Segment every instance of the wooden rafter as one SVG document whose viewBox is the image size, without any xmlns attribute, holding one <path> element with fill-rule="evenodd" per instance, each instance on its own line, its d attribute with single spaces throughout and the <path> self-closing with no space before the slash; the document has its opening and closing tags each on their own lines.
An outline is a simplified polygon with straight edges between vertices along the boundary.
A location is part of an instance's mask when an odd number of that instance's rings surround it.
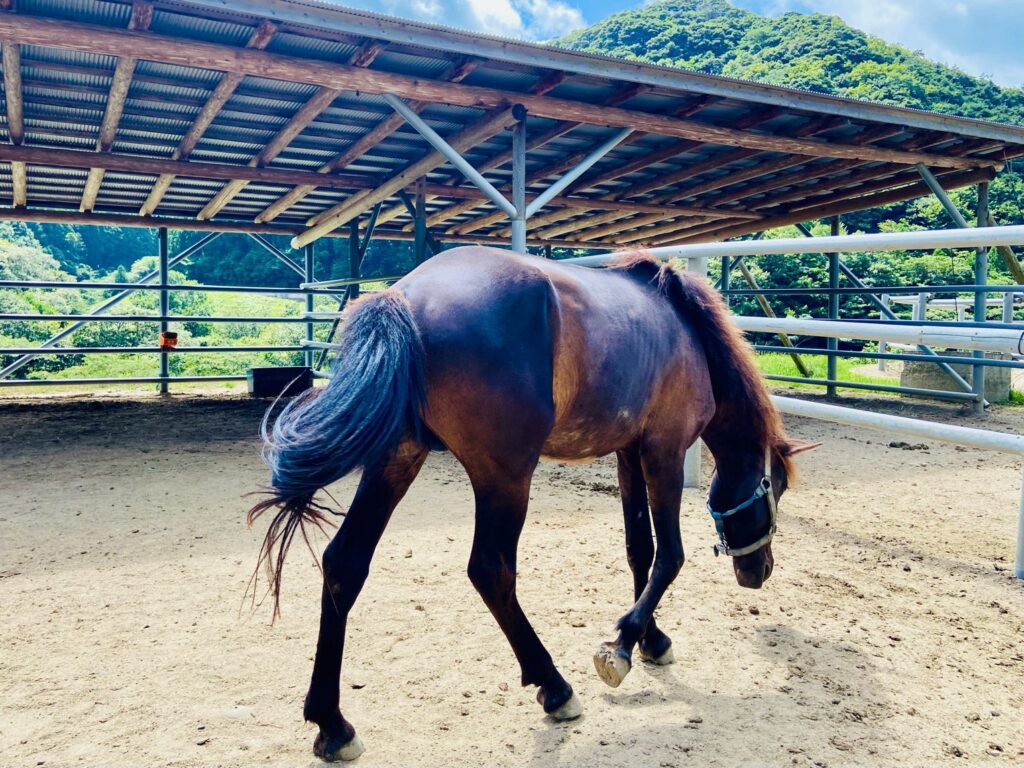
<svg viewBox="0 0 1024 768">
<path fill-rule="evenodd" d="M 857 211 L 917 198 L 929 194 L 930 190 L 924 182 L 919 181 L 902 187 L 829 204 L 825 204 L 791 213 L 784 213 L 760 221 L 754 226 L 749 223 L 738 223 L 722 228 L 719 223 L 707 225 L 709 231 L 699 231 L 702 227 L 677 234 L 648 244 L 654 246 L 723 240 L 755 232 Z M 992 169 L 985 168 L 968 171 L 945 170 L 936 174 L 944 180 L 942 185 L 948 189 L 955 189 L 990 180 L 994 174 Z"/>
<path fill-rule="evenodd" d="M 671 190 L 655 197 L 655 201 L 665 203 L 680 203 L 703 194 L 768 173 L 773 173 L 806 162 L 806 158 L 788 156 L 769 160 L 681 189 Z M 811 136 L 835 128 L 837 124 L 831 117 L 812 121 L 799 129 L 795 135 L 799 137 Z M 658 231 L 672 231 L 672 224 L 652 215 L 636 217 L 628 222 L 628 228 L 634 229 L 656 224 Z M 716 168 L 709 162 L 691 165 L 689 175 L 675 174 L 671 176 L 673 184 L 688 178 L 696 178 Z M 588 231 L 585 239 L 601 238 L 611 231 L 607 227 Z M 866 131 L 858 140 L 864 142 L 881 138 L 878 132 Z M 738 150 L 730 154 L 735 158 L 742 159 L 753 156 L 747 150 Z M 694 222 L 676 222 L 675 229 L 691 226 Z M 886 126 L 887 135 L 901 130 Z M 650 191 L 645 187 L 641 187 L 644 193 Z M 631 193 L 620 197 L 633 197 Z"/>
<path fill-rule="evenodd" d="M 202 107 L 186 133 L 170 156 L 172 160 L 187 160 L 219 112 L 228 101 L 244 78 L 240 73 L 225 73 Z M 139 212 L 143 216 L 155 212 L 175 177 L 173 174 L 161 174 L 155 182 Z M 258 50 L 264 49 L 270 42 L 277 29 L 276 25 L 265 20 L 254 30 L 245 47 Z"/>
<path fill-rule="evenodd" d="M 720 167 L 716 161 L 728 163 L 755 153 L 750 150 L 733 150 L 701 163 L 692 164 L 671 174 L 658 176 L 652 181 L 612 191 L 600 198 L 622 200 L 638 196 L 674 183 L 673 179 L 691 178 L 710 169 Z M 570 222 L 546 229 L 540 233 L 544 237 L 552 237 L 565 232 L 573 232 L 623 219 L 628 213 L 615 214 L 609 212 L 599 216 Z M 752 128 L 777 116 L 777 110 L 769 108 L 755 111 L 738 121 L 738 128 L 743 129 Z M 673 196 L 665 192 L 654 200 L 660 204 L 664 200 L 674 200 Z M 825 126 L 813 124 L 803 130 L 824 130 Z M 621 226 L 617 225 L 613 227 L 607 227 L 606 231 L 613 233 Z M 559 220 L 554 219 L 547 223 L 552 223 Z"/>
<path fill-rule="evenodd" d="M 1000 159 L 953 158 L 938 154 L 906 152 L 880 147 L 860 147 L 844 143 L 797 139 L 718 126 L 635 110 L 602 106 L 562 98 L 514 94 L 501 89 L 450 83 L 326 62 L 142 32 L 113 30 L 101 26 L 46 18 L 6 14 L 0 16 L 0 39 L 120 56 L 139 57 L 167 64 L 194 66 L 198 62 L 211 69 L 248 74 L 333 88 L 358 90 L 369 93 L 391 93 L 401 98 L 482 108 L 497 108 L 514 98 L 535 116 L 645 131 L 658 134 L 760 150 L 821 157 L 874 160 L 912 165 L 920 163 L 939 168 L 1002 167 Z"/>
<path fill-rule="evenodd" d="M 302 229 L 291 226 L 264 224 L 228 219 L 201 221 L 193 218 L 140 216 L 134 213 L 84 213 L 77 210 L 36 210 L 12 209 L 4 212 L 4 219 L 34 222 L 154 228 L 163 227 L 182 230 L 291 236 L 301 233 Z M 383 239 L 410 241 L 415 237 L 411 234 L 396 230 L 383 229 L 376 235 Z M 504 240 L 488 236 L 459 239 L 457 242 L 504 245 Z M 580 243 L 569 240 L 558 240 L 549 244 L 561 247 L 580 247 Z M 350 234 L 346 229 L 328 233 L 327 237 L 349 238 Z M 600 243 L 589 247 L 601 248 L 611 244 Z"/>
<path fill-rule="evenodd" d="M 552 176 L 560 175 L 582 162 L 590 154 L 590 148 L 572 154 L 535 171 L 527 177 L 526 182 L 527 186 L 536 183 Z M 501 221 L 506 217 L 500 212 L 496 212 L 460 224 L 454 227 L 449 231 L 461 234 L 468 234 L 495 223 Z M 639 88 L 635 86 L 626 86 L 608 98 L 607 102 L 608 106 L 616 106 L 626 102 L 648 89 Z M 636 131 L 620 143 L 620 147 L 639 141 L 645 133 Z M 693 105 L 689 105 L 683 110 L 693 115 Z"/>
<path fill-rule="evenodd" d="M 138 56 L 125 55 L 119 57 L 114 70 L 105 109 L 96 144 L 96 151 L 102 153 L 109 152 L 114 144 Z M 87 212 L 94 210 L 96 201 L 105 172 L 103 168 L 92 167 L 87 177 L 80 205 L 80 211 Z M 129 31 L 143 31 L 149 28 L 153 15 L 153 5 L 137 0 L 133 2 L 128 27 Z"/>
<path fill-rule="evenodd" d="M 571 123 L 558 123 L 540 135 L 528 140 L 527 145 L 528 152 L 548 142 L 573 130 L 578 125 Z M 566 78 L 565 72 L 558 72 L 541 79 L 530 90 L 535 95 L 541 95 L 552 90 Z M 491 157 L 476 167 L 479 172 L 483 173 L 503 165 L 512 159 L 512 149 L 510 148 Z M 377 220 L 378 224 L 389 222 L 407 212 L 404 205 L 396 205 L 380 213 Z M 632 85 L 612 98 L 624 101 L 648 89 L 644 87 Z M 460 182 L 461 174 L 456 172 L 444 182 L 453 185 Z M 454 207 L 471 211 L 475 206 L 468 207 L 470 202 L 467 201 Z M 427 202 L 431 202 L 435 197 L 428 197 Z M 413 225 L 409 224 L 406 229 L 411 229 Z M 435 225 L 439 218 L 435 215 Z"/>
<path fill-rule="evenodd" d="M 323 177 L 313 172 L 273 168 L 263 168 L 191 161 L 187 162 L 112 153 L 101 155 L 89 151 L 6 145 L 0 145 L 0 161 L 58 168 L 87 168 L 97 165 L 103 169 L 152 175 L 167 174 L 180 177 L 232 181 L 236 179 L 282 185 L 300 184 L 315 180 L 320 186 L 351 191 L 377 190 L 382 182 L 379 178 L 346 174 Z M 587 197 L 554 197 L 555 204 L 581 211 L 604 208 L 642 213 L 676 214 L 690 209 L 639 202 L 595 201 Z M 483 192 L 471 186 L 452 187 L 442 183 L 428 182 L 423 187 L 429 196 L 478 201 L 486 199 Z M 757 214 L 748 214 L 725 209 L 717 213 L 711 209 L 693 209 L 695 213 L 731 217 L 757 218 Z"/>
<path fill-rule="evenodd" d="M 419 160 L 414 162 L 374 189 L 355 195 L 307 222 L 311 227 L 295 239 L 297 247 L 306 244 L 354 219 L 377 203 L 389 197 L 448 161 L 440 152 L 433 150 Z M 517 120 L 514 107 L 491 110 L 478 120 L 446 140 L 456 152 L 463 152 L 513 125 Z"/>
<path fill-rule="evenodd" d="M 265 167 L 281 154 L 298 135 L 324 111 L 328 109 L 341 92 L 339 88 L 320 86 L 315 93 L 288 121 L 268 143 L 260 153 L 249 161 L 248 166 L 259 168 Z M 230 182 L 220 189 L 196 217 L 202 220 L 212 219 L 236 196 L 248 185 L 247 181 L 239 179 Z M 382 42 L 371 40 L 363 44 L 349 59 L 349 66 L 365 68 L 369 66 L 385 46 Z"/>
<path fill-rule="evenodd" d="M 778 208 L 782 203 L 817 196 L 840 187 L 849 187 L 880 178 L 888 178 L 898 172 L 907 170 L 905 166 L 894 164 L 873 165 L 851 161 L 837 161 L 832 163 L 812 164 L 803 170 L 771 178 L 757 184 L 743 186 L 732 193 L 715 196 L 713 201 L 720 203 L 742 200 L 782 187 L 786 187 L 826 175 L 867 165 L 872 166 L 861 172 L 824 180 L 810 190 L 801 187 L 757 202 L 749 207 L 756 211 L 761 211 L 766 208 Z M 948 134 L 929 137 L 919 137 L 902 143 L 903 148 L 921 149 L 948 142 Z M 649 233 L 653 237 L 671 232 L 670 227 L 658 227 L 658 233 L 647 230 L 635 233 L 630 237 L 624 238 L 622 242 L 650 241 L 642 236 Z M 884 126 L 865 132 L 860 141 L 879 140 L 887 130 L 893 132 L 892 128 Z M 959 149 L 955 154 L 982 149 L 970 144 Z M 690 229 L 692 223 L 677 223 L 675 231 Z M 881 189 L 894 184 L 887 181 L 885 184 L 875 185 L 872 189 Z"/>
<path fill-rule="evenodd" d="M 404 125 L 404 119 L 396 114 L 390 114 L 374 127 L 339 154 L 320 167 L 316 172 L 324 175 L 332 174 L 344 169 L 352 162 L 363 155 Z M 257 223 L 265 223 L 273 220 L 317 189 L 317 184 L 306 184 L 295 187 L 272 203 L 254 218 Z M 477 59 L 467 58 L 452 65 L 442 78 L 453 83 L 460 82 L 482 63 Z M 414 102 L 409 105 L 414 111 L 419 112 L 427 106 L 427 102 Z"/>
</svg>

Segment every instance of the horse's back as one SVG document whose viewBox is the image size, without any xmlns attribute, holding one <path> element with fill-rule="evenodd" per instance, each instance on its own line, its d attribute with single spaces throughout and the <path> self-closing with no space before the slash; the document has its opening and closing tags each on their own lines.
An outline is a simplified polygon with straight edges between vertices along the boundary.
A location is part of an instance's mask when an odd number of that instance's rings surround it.
<svg viewBox="0 0 1024 768">
<path fill-rule="evenodd" d="M 395 285 L 408 298 L 424 346 L 428 389 L 426 424 L 461 460 L 479 460 L 480 450 L 500 453 L 507 447 L 540 446 L 556 421 L 552 392 L 554 348 L 558 319 L 550 282 L 532 259 L 492 248 L 465 247 L 447 250 L 421 265 Z M 529 450 L 522 458 L 529 460 Z"/>
</svg>

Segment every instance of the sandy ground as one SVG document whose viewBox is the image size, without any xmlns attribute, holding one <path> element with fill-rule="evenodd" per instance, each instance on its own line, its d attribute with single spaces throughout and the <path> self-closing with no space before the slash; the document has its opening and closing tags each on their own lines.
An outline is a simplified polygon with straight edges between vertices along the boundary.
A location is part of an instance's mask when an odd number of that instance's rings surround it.
<svg viewBox="0 0 1024 768">
<path fill-rule="evenodd" d="M 532 509 L 521 547 L 520 596 L 537 629 L 584 703 L 585 717 L 568 725 L 549 722 L 519 681 L 512 653 L 463 573 L 471 538 L 471 497 L 462 469 L 447 455 L 433 455 L 385 534 L 367 588 L 352 614 L 343 680 L 343 708 L 368 746 L 360 766 L 455 766 L 1010 765 L 1024 763 L 1024 588 L 1010 576 L 1021 467 L 1008 457 L 937 445 L 917 450 L 889 447 L 890 437 L 794 419 L 791 433 L 827 444 L 803 458 L 803 482 L 782 501 L 775 574 L 762 592 L 739 589 L 726 562 L 712 557 L 713 529 L 696 494 L 687 495 L 682 522 L 689 560 L 659 611 L 660 623 L 675 640 L 676 665 L 658 669 L 639 663 L 619 690 L 607 689 L 592 670 L 591 656 L 631 599 L 612 460 L 581 466 L 542 465 L 534 485 Z M 263 405 L 235 396 L 120 399 L 97 396 L 1 403 L 0 417 L 0 765 L 308 766 L 315 729 L 300 718 L 318 624 L 319 580 L 309 554 L 297 547 L 285 574 L 284 617 L 271 628 L 268 608 L 239 610 L 262 532 L 244 527 L 245 494 L 266 481 L 254 434 Z M 991 427 L 1019 430 L 1024 423 L 1020 410 L 1002 410 L 984 420 Z M 977 424 L 951 407 L 922 407 L 914 414 Z M 354 486 L 345 480 L 332 490 L 344 501 Z"/>
</svg>

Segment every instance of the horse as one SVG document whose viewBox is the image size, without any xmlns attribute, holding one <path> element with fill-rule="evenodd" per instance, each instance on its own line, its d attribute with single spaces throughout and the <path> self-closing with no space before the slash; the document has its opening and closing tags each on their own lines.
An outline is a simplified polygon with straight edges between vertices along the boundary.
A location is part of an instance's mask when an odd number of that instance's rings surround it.
<svg viewBox="0 0 1024 768">
<path fill-rule="evenodd" d="M 353 501 L 322 557 L 323 584 L 319 636 L 303 717 L 319 726 L 313 752 L 326 761 L 355 759 L 365 747 L 339 709 L 339 687 L 347 617 L 368 575 L 371 558 L 392 513 L 409 488 L 431 450 L 449 450 L 465 469 L 475 496 L 475 527 L 467 574 L 507 638 L 521 668 L 522 686 L 537 686 L 537 699 L 551 719 L 568 721 L 581 715 L 581 704 L 536 633 L 516 597 L 517 545 L 526 517 L 532 475 L 541 457 L 574 462 L 616 453 L 628 560 L 633 576 L 635 603 L 617 622 L 617 638 L 601 645 L 593 660 L 600 678 L 615 688 L 628 675 L 635 647 L 643 659 L 665 665 L 673 660 L 671 639 L 656 625 L 654 610 L 685 561 L 679 525 L 685 451 L 701 437 L 716 461 L 707 503 L 720 537 L 714 551 L 730 556 L 739 586 L 759 589 L 772 573 L 776 504 L 793 476 L 793 455 L 814 446 L 787 438 L 746 343 L 717 292 L 704 281 L 638 255 L 606 269 L 591 269 L 478 245 L 450 249 L 426 261 L 385 291 L 361 298 L 348 309 L 330 382 L 289 402 L 269 431 L 266 417 L 261 428 L 274 490 L 248 513 L 250 524 L 265 511 L 276 510 L 259 555 L 267 567 L 277 616 L 281 571 L 288 546 L 306 522 L 324 526 L 329 510 L 313 499 L 319 490 L 361 467 L 362 473 Z"/>
</svg>

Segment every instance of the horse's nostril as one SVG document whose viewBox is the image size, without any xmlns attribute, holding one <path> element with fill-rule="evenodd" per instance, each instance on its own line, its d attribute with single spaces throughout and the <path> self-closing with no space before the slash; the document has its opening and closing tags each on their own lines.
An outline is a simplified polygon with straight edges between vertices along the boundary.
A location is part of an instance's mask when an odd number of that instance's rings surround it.
<svg viewBox="0 0 1024 768">
<path fill-rule="evenodd" d="M 766 581 L 770 576 L 772 572 L 772 563 L 765 563 L 764 570 L 764 575 L 763 577 Z"/>
</svg>

